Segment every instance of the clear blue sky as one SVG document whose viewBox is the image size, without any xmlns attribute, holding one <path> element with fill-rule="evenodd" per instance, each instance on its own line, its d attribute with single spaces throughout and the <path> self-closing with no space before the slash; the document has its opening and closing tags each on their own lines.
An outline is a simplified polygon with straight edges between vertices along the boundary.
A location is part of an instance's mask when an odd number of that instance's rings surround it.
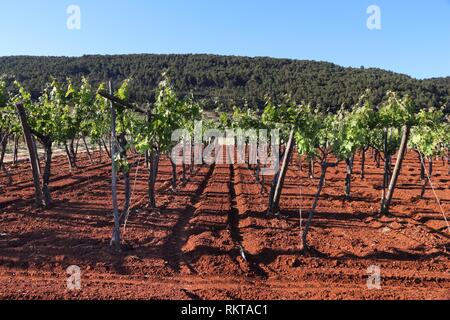
<svg viewBox="0 0 450 320">
<path fill-rule="evenodd" d="M 418 78 L 441 76 L 450 76 L 450 0 L 254 0 L 39 0 L 0 0 L 0 56 L 13 55 L 59 55 L 76 56 L 87 54 L 149 53 L 206 53 L 251 56 L 264 56 L 329 61 L 345 66 L 356 66 L 377 67 L 408 74 Z M 365 25 L 369 15 L 365 12 L 370 4 L 378 5 L 381 9 L 382 30 L 369 31 Z M 68 16 L 65 9 L 72 4 L 78 5 L 81 10 L 81 30 L 67 30 L 66 23 Z"/>
</svg>

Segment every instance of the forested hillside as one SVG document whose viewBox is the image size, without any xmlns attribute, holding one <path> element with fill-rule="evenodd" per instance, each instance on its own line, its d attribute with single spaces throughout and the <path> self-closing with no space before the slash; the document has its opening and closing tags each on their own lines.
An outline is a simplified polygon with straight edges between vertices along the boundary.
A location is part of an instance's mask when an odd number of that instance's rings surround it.
<svg viewBox="0 0 450 320">
<path fill-rule="evenodd" d="M 270 96 L 278 103 L 286 94 L 290 94 L 295 100 L 309 102 L 324 109 L 334 110 L 343 104 L 350 107 L 367 87 L 372 89 L 374 102 L 378 103 L 388 89 L 404 93 L 411 93 L 421 106 L 432 105 L 439 106 L 446 105 L 449 112 L 450 78 L 437 78 L 420 81 L 408 76 L 378 69 L 346 68 L 329 63 L 321 62 L 266 58 L 252 58 L 228 56 L 200 55 L 157 55 L 141 54 L 139 55 L 85 56 L 77 58 L 59 57 L 0 57 L 0 74 L 5 74 L 10 78 L 15 77 L 37 96 L 44 86 L 53 76 L 60 80 L 70 76 L 76 79 L 86 76 L 94 83 L 111 79 L 116 83 L 130 76 L 134 79 L 132 86 L 132 98 L 141 101 L 153 100 L 154 92 L 163 70 L 167 70 L 177 92 L 182 96 L 191 92 L 199 99 L 205 99 L 206 109 L 212 109 L 219 106 L 242 105 L 246 100 L 251 105 L 263 106 L 266 96 Z"/>
</svg>

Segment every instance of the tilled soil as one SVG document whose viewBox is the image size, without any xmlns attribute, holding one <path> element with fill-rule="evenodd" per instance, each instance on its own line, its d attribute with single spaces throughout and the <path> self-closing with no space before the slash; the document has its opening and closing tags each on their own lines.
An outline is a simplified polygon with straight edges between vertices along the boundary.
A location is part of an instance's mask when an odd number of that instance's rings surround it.
<svg viewBox="0 0 450 320">
<path fill-rule="evenodd" d="M 271 176 L 259 183 L 248 165 L 227 165 L 199 166 L 187 174 L 188 182 L 179 181 L 177 191 L 170 190 L 171 170 L 168 159 L 162 158 L 157 185 L 157 212 L 147 208 L 147 171 L 140 156 L 132 156 L 131 178 L 133 193 L 130 217 L 123 232 L 124 241 L 122 253 L 116 253 L 109 246 L 113 223 L 111 207 L 110 168 L 106 154 L 99 162 L 99 154 L 95 155 L 95 165 L 81 156 L 78 169 L 70 172 L 65 157 L 55 157 L 51 185 L 54 206 L 48 210 L 38 210 L 33 207 L 33 187 L 28 163 L 24 162 L 10 169 L 14 183 L 8 186 L 8 178 L 0 174 L 0 299 L 450 299 L 450 243 L 447 225 L 431 189 L 427 189 L 424 200 L 419 198 L 421 185 L 417 155 L 409 153 L 400 178 L 390 216 L 378 216 L 381 191 L 382 172 L 368 155 L 365 180 L 360 178 L 360 163 L 357 157 L 352 182 L 352 199 L 344 198 L 344 165 L 330 169 L 308 239 L 314 250 L 308 254 L 301 253 L 301 232 L 316 191 L 317 179 L 308 179 L 306 165 L 300 170 L 300 160 L 296 156 L 289 168 L 281 201 L 282 217 L 266 217 Z M 450 177 L 445 163 L 436 160 L 432 182 L 445 214 L 450 212 Z M 66 270 L 71 264 L 81 268 L 81 290 L 68 291 Z M 379 266 L 381 274 L 381 289 L 369 289 L 367 284 L 370 266 Z"/>
</svg>

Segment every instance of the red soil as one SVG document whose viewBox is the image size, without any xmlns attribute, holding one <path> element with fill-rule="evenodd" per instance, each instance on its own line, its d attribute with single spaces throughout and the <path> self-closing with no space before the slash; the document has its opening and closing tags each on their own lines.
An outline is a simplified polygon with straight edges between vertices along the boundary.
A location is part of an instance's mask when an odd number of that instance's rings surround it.
<svg viewBox="0 0 450 320">
<path fill-rule="evenodd" d="M 313 199 L 317 182 L 306 177 L 306 168 L 300 171 L 297 157 L 289 168 L 281 203 L 283 218 L 265 218 L 270 176 L 263 187 L 257 183 L 253 173 L 247 166 L 230 165 L 202 166 L 190 176 L 185 186 L 180 183 L 177 192 L 169 191 L 170 167 L 166 158 L 162 160 L 157 188 L 157 202 L 161 212 L 153 212 L 146 209 L 147 195 L 147 174 L 142 158 L 135 156 L 132 161 L 141 165 L 132 169 L 132 185 L 136 182 L 132 198 L 133 209 L 124 234 L 125 243 L 123 253 L 112 252 L 109 245 L 112 229 L 110 182 L 110 167 L 105 158 L 101 164 L 92 165 L 85 159 L 80 159 L 80 169 L 70 173 L 65 157 L 55 157 L 51 187 L 55 206 L 48 210 L 34 210 L 32 182 L 27 162 L 11 167 L 14 183 L 6 187 L 8 181 L 4 174 L 0 175 L 0 299 L 315 299 L 450 299 L 450 246 L 448 228 L 430 189 L 424 199 L 419 199 L 420 190 L 419 165 L 415 155 L 409 153 L 395 194 L 391 217 L 378 217 L 381 177 L 381 172 L 369 158 L 365 180 L 359 179 L 359 160 L 355 165 L 351 200 L 343 199 L 345 167 L 331 168 L 308 239 L 317 252 L 306 256 L 300 252 L 300 207 L 305 220 Z M 436 162 L 433 181 L 445 213 L 450 213 L 450 178 L 446 165 Z M 80 266 L 82 273 L 82 291 L 69 291 L 66 287 L 66 268 L 71 265 Z M 381 267 L 381 290 L 367 289 L 367 268 L 372 265 Z"/>
</svg>

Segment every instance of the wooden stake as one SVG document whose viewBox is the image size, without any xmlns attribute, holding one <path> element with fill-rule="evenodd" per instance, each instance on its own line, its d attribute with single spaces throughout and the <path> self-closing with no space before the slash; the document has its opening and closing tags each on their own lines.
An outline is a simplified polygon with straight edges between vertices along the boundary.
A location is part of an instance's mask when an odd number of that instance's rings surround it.
<svg viewBox="0 0 450 320">
<path fill-rule="evenodd" d="M 382 214 L 386 214 L 389 213 L 389 210 L 397 182 L 399 176 L 406 151 L 410 133 L 410 126 L 406 125 L 403 130 L 403 134 L 400 146 L 397 157 L 396 165 L 393 172 L 387 193 L 385 200 L 383 202 L 382 210 Z"/>
<path fill-rule="evenodd" d="M 35 190 L 35 203 L 37 207 L 41 207 L 43 203 L 42 204 L 43 196 L 42 191 L 40 185 L 39 165 L 38 160 L 36 156 L 37 154 L 34 143 L 28 123 L 25 110 L 22 103 L 16 104 L 16 108 L 22 127 L 24 136 L 27 146 L 29 155 L 33 178 L 33 182 Z"/>
<path fill-rule="evenodd" d="M 279 210 L 279 204 L 281 197 L 282 190 L 283 186 L 290 160 L 291 160 L 294 147 L 294 130 L 291 130 L 288 142 L 286 149 L 282 166 L 275 190 L 272 203 L 268 205 L 270 205 L 269 214 L 277 214 Z"/>
<path fill-rule="evenodd" d="M 120 236 L 120 226 L 118 205 L 117 192 L 117 168 L 115 160 L 117 152 L 117 148 L 116 147 L 117 143 L 116 132 L 116 111 L 112 101 L 110 101 L 111 121 L 111 146 L 112 168 L 112 198 L 114 221 L 114 226 L 112 238 L 111 243 L 115 248 L 116 250 L 120 250 L 120 245 L 121 241 Z M 112 96 L 112 86 L 110 80 L 109 85 L 109 91 Z"/>
</svg>

